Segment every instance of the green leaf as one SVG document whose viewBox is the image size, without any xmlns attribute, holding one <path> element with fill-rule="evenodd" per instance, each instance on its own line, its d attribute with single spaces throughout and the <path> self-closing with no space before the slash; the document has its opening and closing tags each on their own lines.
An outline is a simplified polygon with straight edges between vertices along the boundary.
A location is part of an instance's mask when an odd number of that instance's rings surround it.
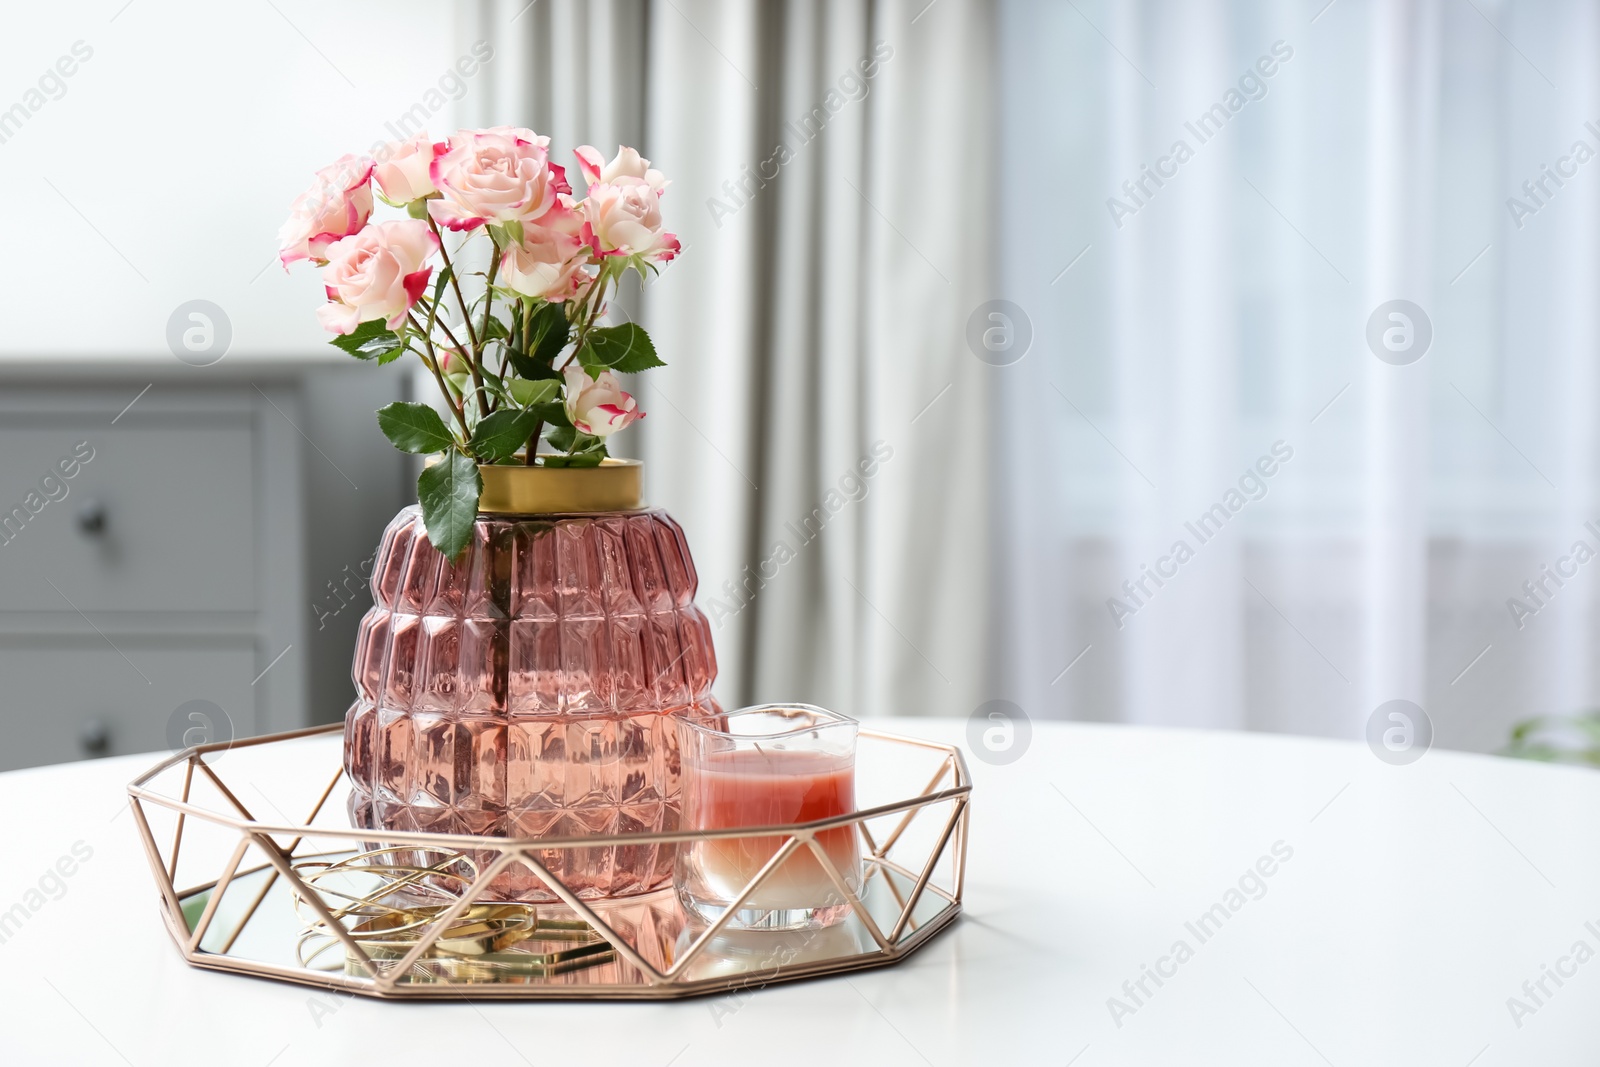
<svg viewBox="0 0 1600 1067">
<path fill-rule="evenodd" d="M 379 352 L 376 358 L 378 365 L 382 366 L 393 362 L 410 350 L 410 340 L 413 335 L 408 322 L 402 324 L 399 330 L 392 333 L 395 338 L 394 347 L 386 351 Z"/>
<path fill-rule="evenodd" d="M 486 322 L 480 341 L 485 342 L 495 339 L 505 339 L 509 337 L 509 333 L 503 322 L 497 317 L 491 315 Z"/>
<path fill-rule="evenodd" d="M 432 300 L 434 304 L 438 303 L 445 287 L 453 273 L 453 266 L 445 266 L 437 272 L 433 289 Z"/>
<path fill-rule="evenodd" d="M 433 408 L 425 404 L 405 402 L 394 402 L 379 410 L 377 416 L 382 431 L 396 448 L 404 452 L 420 454 L 435 453 L 453 446 L 453 439 L 445 423 Z"/>
<path fill-rule="evenodd" d="M 470 539 L 482 489 L 482 481 L 475 461 L 452 448 L 441 461 L 425 468 L 418 479 L 418 496 L 429 541 L 452 562 L 460 558 Z"/>
<path fill-rule="evenodd" d="M 371 320 L 362 323 L 351 334 L 335 336 L 330 343 L 356 358 L 365 360 L 377 357 L 389 357 L 379 362 L 389 362 L 405 351 L 403 342 L 398 335 L 388 329 L 382 320 Z"/>
<path fill-rule="evenodd" d="M 534 412 L 502 409 L 488 415 L 479 422 L 470 442 L 473 452 L 480 458 L 493 462 L 511 455 L 529 439 L 540 420 Z"/>
<path fill-rule="evenodd" d="M 596 328 L 590 331 L 578 356 L 579 364 L 592 375 L 608 369 L 621 373 L 632 373 L 665 365 L 656 355 L 653 344 L 644 330 L 635 323 L 625 323 L 617 326 Z"/>
<path fill-rule="evenodd" d="M 533 315 L 530 343 L 530 353 L 536 362 L 546 367 L 553 365 L 554 360 L 569 341 L 570 325 L 568 321 L 565 304 L 545 302 Z"/>
<path fill-rule="evenodd" d="M 656 264 L 643 262 L 637 257 L 630 257 L 628 264 L 624 268 L 624 272 L 631 267 L 637 275 L 641 285 L 648 284 L 651 277 L 659 275 L 660 269 Z"/>
<path fill-rule="evenodd" d="M 523 407 L 548 404 L 559 392 L 560 384 L 558 379 L 545 379 L 533 381 L 514 379 L 507 383 L 507 389 L 513 401 Z"/>
<path fill-rule="evenodd" d="M 569 455 L 565 454 L 545 454 L 540 458 L 543 466 L 552 467 L 579 468 L 599 466 L 606 457 L 606 453 L 603 447 L 598 450 L 580 452 Z"/>
<path fill-rule="evenodd" d="M 521 222 L 517 220 L 511 220 L 500 223 L 489 223 L 486 228 L 498 249 L 503 249 L 513 244 L 520 245 L 524 238 L 524 230 Z"/>
<path fill-rule="evenodd" d="M 493 395 L 505 400 L 509 395 L 506 388 L 505 382 L 486 367 L 482 367 L 479 372 L 483 378 L 487 391 Z"/>
<path fill-rule="evenodd" d="M 513 369 L 521 377 L 532 380 L 558 377 L 552 369 L 554 361 L 568 342 L 569 328 L 564 305 L 542 302 L 532 316 L 531 326 L 523 337 L 519 328 L 518 344 L 508 344 L 507 349 Z M 519 313 L 518 320 L 520 326 L 522 317 Z"/>
<path fill-rule="evenodd" d="M 564 403 L 560 401 L 552 401 L 535 405 L 530 410 L 534 411 L 545 423 L 552 427 L 558 427 L 571 428 L 571 423 L 566 413 Z"/>
<path fill-rule="evenodd" d="M 512 373 L 523 379 L 536 379 L 540 374 L 540 370 L 525 352 L 513 345 L 508 344 L 506 350 Z"/>
<path fill-rule="evenodd" d="M 605 456 L 605 439 L 599 437 L 579 432 L 566 422 L 563 412 L 562 422 L 544 435 L 553 448 L 560 452 L 575 455 L 598 451 L 601 456 Z"/>
</svg>

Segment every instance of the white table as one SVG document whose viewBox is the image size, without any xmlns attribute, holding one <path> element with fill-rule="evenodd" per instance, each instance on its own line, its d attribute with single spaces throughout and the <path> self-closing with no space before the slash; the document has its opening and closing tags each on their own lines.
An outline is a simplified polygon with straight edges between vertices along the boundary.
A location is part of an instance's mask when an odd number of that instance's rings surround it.
<svg viewBox="0 0 1600 1067">
<path fill-rule="evenodd" d="M 1578 940 L 1600 953 L 1600 773 L 1434 751 L 1405 768 L 1380 763 L 1363 745 L 1270 736 L 1037 723 L 1029 751 L 1008 767 L 970 760 L 975 785 L 965 917 L 897 968 L 781 986 L 747 996 L 664 1003 L 386 1003 L 187 967 L 157 919 L 155 890 L 121 789 L 155 757 L 131 757 L 0 774 L 0 809 L 11 861 L 0 874 L 0 910 L 41 902 L 0 946 L 0 1063 L 178 1065 L 480 1063 L 683 1065 L 820 1064 L 1135 1064 L 1410 1065 L 1592 1064 L 1600 1060 L 1600 957 L 1580 964 L 1568 955 Z M 93 854 L 64 879 L 60 899 L 27 895 L 78 841 Z M 895 720 L 872 725 L 962 743 L 964 721 Z M 1252 899 L 1227 895 L 1276 846 L 1279 857 Z M 1188 927 L 1217 903 L 1239 905 L 1201 939 Z M 1544 964 L 1573 973 L 1532 1000 Z M 1144 964 L 1169 976 L 1138 989 Z M 1168 954 L 1179 940 L 1193 951 L 1182 963 Z M 1508 997 L 1535 1009 L 1513 1020 Z M 1134 1009 L 1113 1019 L 1112 996 Z"/>
</svg>

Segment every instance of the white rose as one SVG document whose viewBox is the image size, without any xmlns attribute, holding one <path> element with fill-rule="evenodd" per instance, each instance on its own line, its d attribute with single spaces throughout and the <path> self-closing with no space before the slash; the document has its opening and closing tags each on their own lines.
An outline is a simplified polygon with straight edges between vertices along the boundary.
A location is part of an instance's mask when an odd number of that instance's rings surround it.
<svg viewBox="0 0 1600 1067">
<path fill-rule="evenodd" d="M 601 372 L 597 379 L 591 377 L 574 362 L 564 369 L 565 389 L 564 405 L 568 418 L 576 429 L 583 433 L 604 438 L 626 427 L 645 413 L 638 411 L 636 399 L 622 390 L 615 374 L 609 370 Z"/>
</svg>

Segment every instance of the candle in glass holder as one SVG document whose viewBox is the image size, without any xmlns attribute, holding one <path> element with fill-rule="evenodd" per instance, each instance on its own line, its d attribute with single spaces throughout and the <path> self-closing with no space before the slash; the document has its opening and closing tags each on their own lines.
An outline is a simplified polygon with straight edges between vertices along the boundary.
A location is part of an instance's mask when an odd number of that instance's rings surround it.
<svg viewBox="0 0 1600 1067">
<path fill-rule="evenodd" d="M 742 710 L 701 722 L 681 720 L 683 829 L 704 830 L 793 825 L 854 812 L 854 754 L 857 724 L 844 716 L 806 705 L 766 705 Z M 832 925 L 845 917 L 850 909 L 838 887 L 809 846 L 802 844 L 763 879 L 728 924 L 737 928 L 792 929 Z M 685 909 L 710 922 L 719 917 L 785 844 L 787 835 L 699 839 L 679 847 L 674 880 Z M 818 832 L 815 839 L 852 892 L 860 889 L 860 857 L 853 825 Z"/>
</svg>

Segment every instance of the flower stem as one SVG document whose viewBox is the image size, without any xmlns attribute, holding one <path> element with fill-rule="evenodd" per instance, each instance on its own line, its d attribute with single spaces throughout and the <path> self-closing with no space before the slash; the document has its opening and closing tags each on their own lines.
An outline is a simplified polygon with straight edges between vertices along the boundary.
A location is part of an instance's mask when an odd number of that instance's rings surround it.
<svg viewBox="0 0 1600 1067">
<path fill-rule="evenodd" d="M 482 354 L 482 347 L 473 328 L 469 309 L 459 285 L 457 274 L 446 250 L 443 235 L 430 215 L 428 224 L 439 241 L 439 249 L 445 265 L 450 270 L 450 282 L 463 316 L 463 320 L 471 346 L 468 362 L 475 386 L 479 419 L 489 413 L 486 394 L 479 364 Z M 497 256 L 491 262 L 491 274 L 497 264 Z M 486 310 L 485 328 L 487 328 L 487 314 Z M 487 296 L 492 301 L 492 292 Z M 445 333 L 451 336 L 446 326 Z"/>
<path fill-rule="evenodd" d="M 431 338 L 421 327 L 414 316 L 408 312 L 407 316 L 412 325 L 419 330 L 429 353 L 423 360 L 432 372 L 451 412 L 456 418 L 463 432 L 464 438 L 470 439 L 464 413 L 453 398 L 442 375 Z"/>
<path fill-rule="evenodd" d="M 609 268 L 603 261 L 600 270 L 592 287 L 586 297 L 584 305 L 580 308 L 579 325 L 571 352 L 558 370 L 562 370 L 575 359 L 586 341 L 587 336 L 602 312 L 604 301 L 604 292 L 610 276 Z"/>
<path fill-rule="evenodd" d="M 486 349 L 489 339 L 489 327 L 493 298 L 493 286 L 500 258 L 500 249 L 491 236 L 492 252 L 487 274 L 482 326 L 478 332 Z M 483 381 L 479 367 L 479 362 L 476 358 L 473 363 L 473 374 L 478 395 L 479 411 L 485 415 L 492 409 L 486 406 L 487 402 Z"/>
<path fill-rule="evenodd" d="M 478 346 L 477 339 L 473 329 L 468 308 L 461 291 L 457 275 L 445 246 L 444 238 L 437 224 L 430 216 L 427 221 L 430 228 L 439 241 L 439 249 L 446 267 L 450 269 L 450 282 L 457 299 L 475 356 Z"/>
<path fill-rule="evenodd" d="M 467 353 L 468 351 L 457 339 L 446 323 L 442 318 L 437 321 L 438 327 L 444 332 L 451 345 L 458 350 Z"/>
<path fill-rule="evenodd" d="M 536 423 L 525 448 L 525 466 L 536 466 L 537 446 L 542 434 L 544 424 L 542 420 Z"/>
<path fill-rule="evenodd" d="M 521 309 L 523 317 L 523 323 L 521 332 L 523 348 L 531 356 L 531 337 L 534 312 L 532 299 L 523 302 Z M 524 462 L 526 466 L 536 466 L 537 448 L 542 435 L 544 424 L 543 420 L 539 420 L 535 425 L 525 445 L 525 453 Z"/>
</svg>

